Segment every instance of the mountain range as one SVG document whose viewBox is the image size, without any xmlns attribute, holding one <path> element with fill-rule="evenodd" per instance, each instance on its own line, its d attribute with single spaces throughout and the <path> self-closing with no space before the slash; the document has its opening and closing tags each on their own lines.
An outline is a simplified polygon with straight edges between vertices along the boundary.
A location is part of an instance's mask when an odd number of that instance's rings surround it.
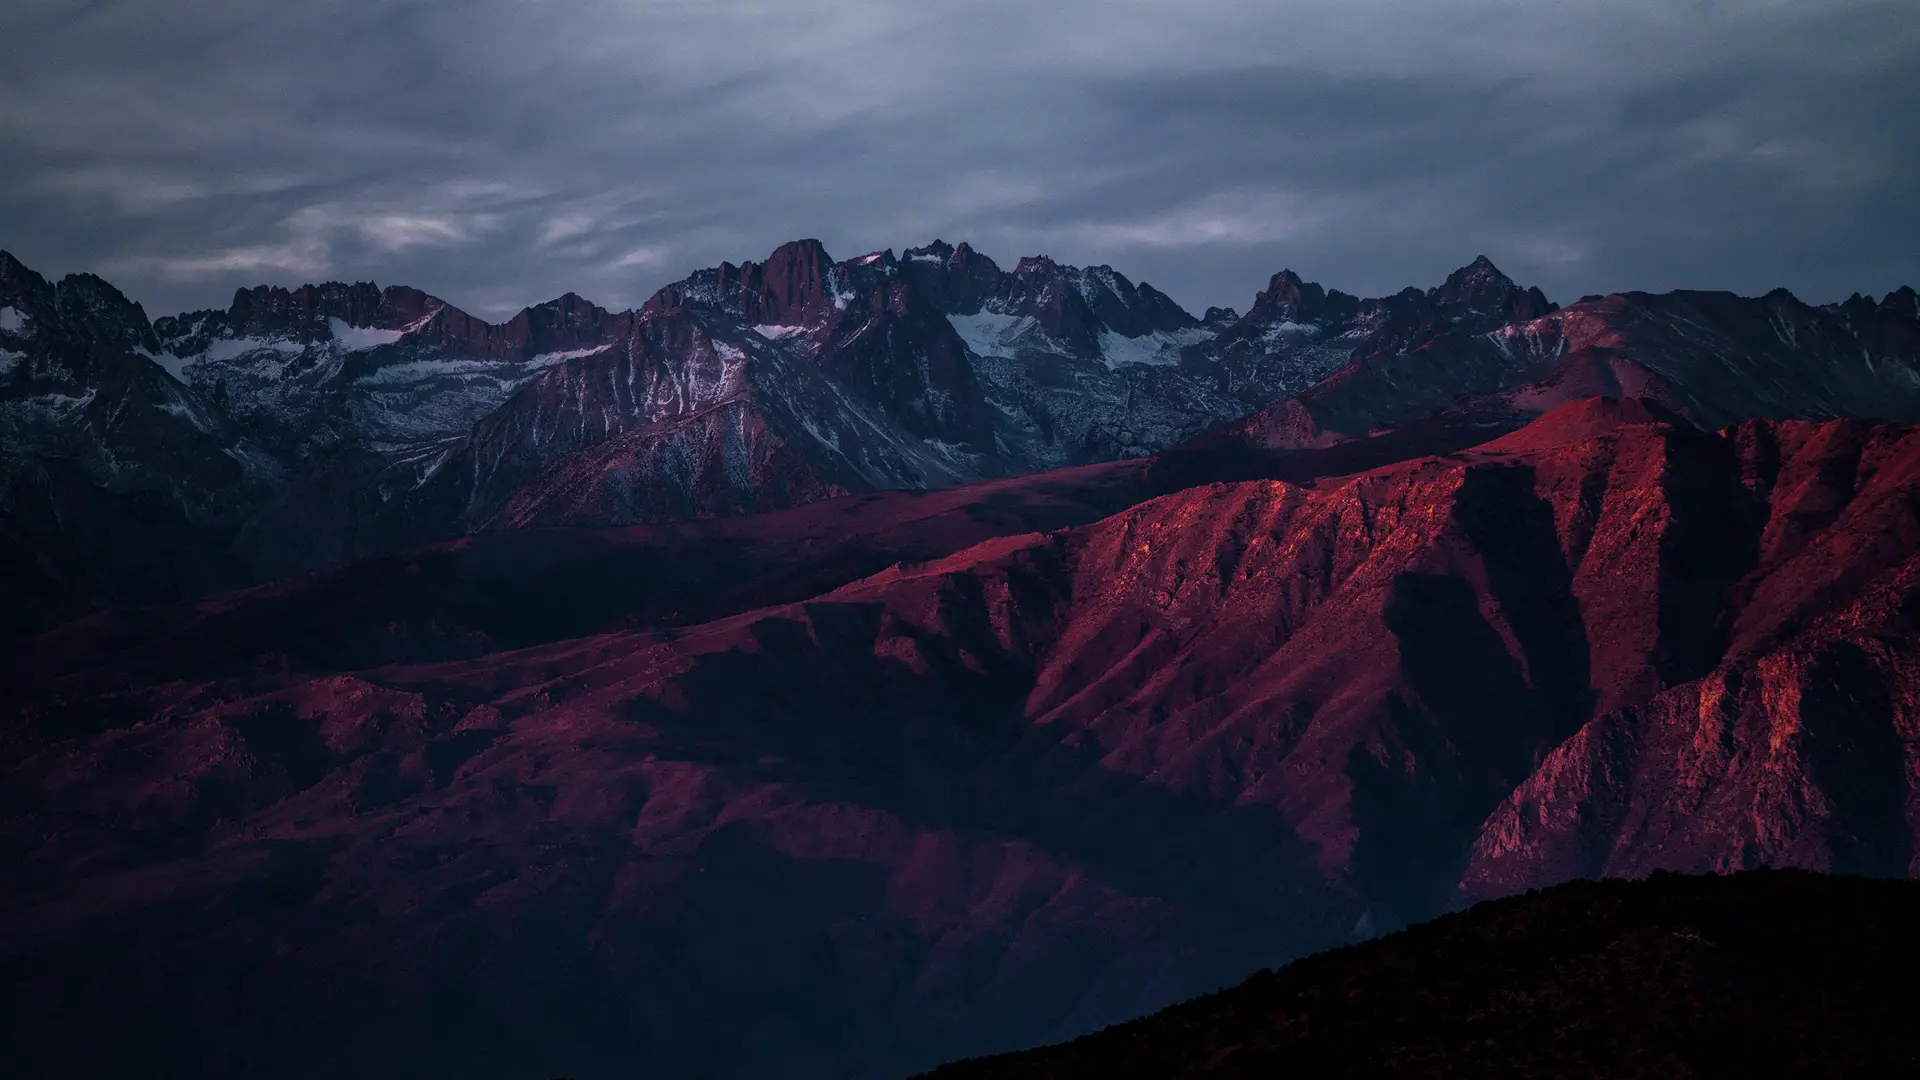
<svg viewBox="0 0 1920 1080">
<path fill-rule="evenodd" d="M 1702 292 L 1592 296 L 1562 309 L 1478 259 L 1433 288 L 1362 300 L 1280 272 L 1247 310 L 1192 316 L 1146 285 L 1033 257 L 1007 272 L 962 244 L 836 261 L 805 241 L 668 286 L 634 312 L 610 313 L 571 295 L 491 326 L 412 289 L 335 285 L 241 291 L 230 309 L 154 321 L 97 277 L 48 282 L 0 255 L 1 558 L 12 639 L 0 669 L 0 1002 L 29 1074 L 898 1076 L 955 1058 L 1058 1041 L 1476 901 L 1581 878 L 1782 866 L 1910 878 L 1920 795 L 1920 305 L 1912 289 L 1830 305 Z"/>
<path fill-rule="evenodd" d="M 52 284 L 0 252 L 0 443 L 6 450 L 0 538 L 18 595 L 8 626 L 36 630 L 102 605 L 183 598 L 492 528 L 658 524 L 780 509 L 855 491 L 926 488 L 1153 454 L 1203 434 L 1268 447 L 1322 446 L 1478 399 L 1474 424 L 1512 426 L 1575 394 L 1646 393 L 1711 426 L 1743 415 L 1909 419 L 1920 414 L 1920 390 L 1904 381 L 1918 320 L 1912 290 L 1815 309 L 1779 292 L 1755 301 L 1715 293 L 1597 298 L 1563 311 L 1479 258 L 1435 287 L 1367 301 L 1278 273 L 1243 315 L 1215 308 L 1202 319 L 1107 267 L 1075 268 L 1035 256 L 1006 271 L 969 247 L 940 244 L 834 262 L 816 241 L 789 243 L 760 263 L 724 264 L 664 288 L 638 310 L 613 314 L 571 293 L 493 326 L 414 288 L 338 284 L 239 290 L 229 308 L 154 319 L 102 280 L 82 274 Z"/>
</svg>

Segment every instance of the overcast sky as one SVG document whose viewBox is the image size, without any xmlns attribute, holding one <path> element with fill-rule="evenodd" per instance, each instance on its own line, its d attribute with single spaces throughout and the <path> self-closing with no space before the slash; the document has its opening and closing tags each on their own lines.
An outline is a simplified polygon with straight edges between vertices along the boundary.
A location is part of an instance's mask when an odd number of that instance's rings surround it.
<svg viewBox="0 0 1920 1080">
<path fill-rule="evenodd" d="M 1920 280 L 1920 3 L 1841 0 L 1177 0 L 564 0 L 273 0 L 3 0 L 0 24 L 0 245 L 44 273 L 101 272 L 156 314 L 226 304 L 236 286 L 342 278 L 413 284 L 490 318 L 571 290 L 618 309 L 701 266 L 761 257 L 784 240 L 817 236 L 837 256 L 963 239 L 1007 265 L 1025 253 L 1114 266 L 1193 307 L 1245 304 L 1281 266 L 1363 295 L 1433 283 L 1480 252 L 1563 303 L 1587 292 L 1703 286 L 1757 293 L 1782 284 L 1817 302 Z"/>
</svg>

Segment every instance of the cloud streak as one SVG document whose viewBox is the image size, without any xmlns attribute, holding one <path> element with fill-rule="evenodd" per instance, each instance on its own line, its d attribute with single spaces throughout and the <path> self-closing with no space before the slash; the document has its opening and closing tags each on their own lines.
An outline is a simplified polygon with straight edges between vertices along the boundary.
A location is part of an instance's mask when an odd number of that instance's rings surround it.
<svg viewBox="0 0 1920 1080">
<path fill-rule="evenodd" d="M 1920 207 L 1908 192 L 1920 161 L 1920 28 L 1906 4 L 1857 0 L 1632 1 L 1596 6 L 1453 0 L 1432 3 L 1080 0 L 913 5 L 863 0 L 497 0 L 251 4 L 222 0 L 17 0 L 0 11 L 0 40 L 32 42 L 0 77 L 0 242 L 47 271 L 101 270 L 156 311 L 223 303 L 235 286 L 333 276 L 414 283 L 480 313 L 501 314 L 571 289 L 620 307 L 699 266 L 760 256 L 783 240 L 816 235 L 838 254 L 962 238 L 1006 261 L 1031 253 L 1116 265 L 1194 306 L 1245 302 L 1283 264 L 1353 292 L 1431 282 L 1481 251 L 1561 298 L 1620 288 L 1788 286 L 1815 300 L 1920 280 Z"/>
</svg>

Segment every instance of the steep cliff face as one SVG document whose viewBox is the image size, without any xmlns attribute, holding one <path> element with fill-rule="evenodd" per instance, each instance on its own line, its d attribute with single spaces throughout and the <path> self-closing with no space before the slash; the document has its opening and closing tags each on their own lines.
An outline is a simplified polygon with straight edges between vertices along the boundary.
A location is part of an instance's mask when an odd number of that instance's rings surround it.
<svg viewBox="0 0 1920 1080">
<path fill-rule="evenodd" d="M 1915 788 L 1920 772 L 1920 719 L 1916 719 L 1914 606 L 1920 582 L 1912 551 L 1919 532 L 1911 481 L 1920 462 L 1911 436 L 1861 425 L 1744 425 L 1732 432 L 1744 485 L 1760 507 L 1744 571 L 1715 618 L 1726 645 L 1712 668 L 1643 702 L 1595 717 L 1507 799 L 1488 821 L 1462 886 L 1467 895 L 1492 895 L 1577 876 L 1789 864 L 1846 873 L 1907 876 L 1914 872 Z"/>
</svg>

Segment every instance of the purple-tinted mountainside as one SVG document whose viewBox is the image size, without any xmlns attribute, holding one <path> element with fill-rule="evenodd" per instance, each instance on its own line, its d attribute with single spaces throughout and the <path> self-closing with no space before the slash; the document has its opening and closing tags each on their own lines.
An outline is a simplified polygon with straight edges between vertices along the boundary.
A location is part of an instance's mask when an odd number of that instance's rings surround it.
<svg viewBox="0 0 1920 1080">
<path fill-rule="evenodd" d="M 568 296 L 492 326 L 414 290 L 338 285 L 242 291 L 230 309 L 157 321 L 95 277 L 49 282 L 0 255 L 0 568 L 10 646 L 0 653 L 0 1041 L 22 1075 L 895 1077 L 951 1059 L 1072 1038 L 1298 957 L 1488 898 L 1582 877 L 1769 865 L 1910 878 L 1920 855 L 1920 309 L 1911 290 L 1817 308 L 1785 295 L 1617 294 L 1558 309 L 1479 259 L 1433 289 L 1362 300 L 1280 273 L 1247 310 L 1194 317 L 1114 272 L 1024 259 L 1011 271 L 946 244 L 837 262 L 805 242 L 758 262 L 700 272 L 622 314 Z"/>
</svg>

